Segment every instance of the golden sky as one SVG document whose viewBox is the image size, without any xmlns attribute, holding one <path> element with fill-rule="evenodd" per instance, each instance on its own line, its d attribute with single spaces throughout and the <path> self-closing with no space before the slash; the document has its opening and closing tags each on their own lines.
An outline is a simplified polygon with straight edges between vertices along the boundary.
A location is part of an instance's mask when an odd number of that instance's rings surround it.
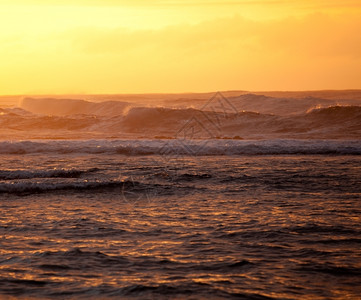
<svg viewBox="0 0 361 300">
<path fill-rule="evenodd" d="M 234 1 L 200 0 L 196 1 L 182 0 L 149 1 L 145 0 L 0 0 L 0 94 L 101 93 L 186 92 L 193 92 L 240 89 L 249 90 L 292 90 L 361 88 L 361 2 L 350 0 L 254 0 Z"/>
</svg>

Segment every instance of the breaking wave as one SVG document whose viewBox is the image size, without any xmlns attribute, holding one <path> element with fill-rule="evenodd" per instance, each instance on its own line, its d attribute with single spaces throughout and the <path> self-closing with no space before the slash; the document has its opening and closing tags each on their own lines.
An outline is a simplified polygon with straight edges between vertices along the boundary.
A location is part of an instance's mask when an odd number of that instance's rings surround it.
<svg viewBox="0 0 361 300">
<path fill-rule="evenodd" d="M 308 115 L 325 118 L 333 118 L 342 119 L 357 118 L 361 117 L 361 106 L 331 106 L 327 108 L 316 108 L 307 113 L 309 114 Z"/>
<path fill-rule="evenodd" d="M 42 137 L 49 139 L 56 138 L 69 139 L 73 138 L 90 139 L 97 139 L 101 136 L 120 138 L 129 137 L 142 138 L 146 137 L 151 139 L 160 136 L 174 138 L 185 133 L 181 131 L 187 129 L 192 131 L 196 138 L 210 139 L 220 137 L 226 137 L 231 138 L 237 136 L 244 139 L 358 139 L 361 133 L 361 106 L 336 105 L 336 101 L 318 99 L 314 98 L 306 99 L 279 99 L 262 96 L 245 95 L 238 98 L 233 98 L 216 106 L 192 108 L 150 107 L 138 107 L 134 104 L 114 101 L 95 103 L 82 100 L 60 99 L 35 99 L 27 98 L 23 100 L 22 108 L 0 109 L 0 130 L 2 139 L 16 138 L 21 139 L 37 138 Z"/>
<path fill-rule="evenodd" d="M 31 154 L 45 154 L 49 153 L 60 154 L 77 154 L 81 153 L 86 154 L 115 154 L 132 156 L 141 155 L 159 155 L 165 157 L 194 156 L 251 155 L 263 155 L 292 154 L 315 155 L 319 154 L 328 155 L 361 155 L 361 140 L 247 140 L 190 140 L 172 139 L 170 140 L 111 140 L 69 141 L 23 141 L 9 142 L 11 141 L 0 142 L 0 154 L 6 155 Z M 68 177 L 80 175 L 84 171 L 58 170 L 50 171 L 53 177 L 69 176 Z M 0 177 L 13 176 L 41 176 L 41 174 L 23 173 L 24 174 L 6 173 L 0 173 Z"/>
</svg>

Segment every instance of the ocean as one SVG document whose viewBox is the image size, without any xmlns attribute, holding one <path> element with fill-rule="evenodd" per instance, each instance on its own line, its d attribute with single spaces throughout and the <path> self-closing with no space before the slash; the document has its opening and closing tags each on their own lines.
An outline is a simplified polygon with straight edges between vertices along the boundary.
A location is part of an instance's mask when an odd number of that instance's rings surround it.
<svg viewBox="0 0 361 300">
<path fill-rule="evenodd" d="M 37 101 L 58 103 L 50 99 L 27 99 L 22 107 L 4 107 L 0 113 L 1 138 L 0 147 L 0 298 L 9 299 L 314 299 L 361 299 L 361 138 L 360 107 L 354 103 L 324 107 L 330 100 L 305 99 L 294 106 L 281 106 L 287 100 L 246 95 L 244 99 L 221 99 L 219 110 L 207 109 L 209 102 L 202 100 L 201 109 L 192 107 L 130 107 L 125 104 L 66 100 L 67 105 L 56 107 L 37 106 Z M 241 102 L 251 98 L 265 104 L 269 99 L 274 107 L 279 101 L 280 113 L 270 112 L 266 104 L 243 112 Z"/>
</svg>

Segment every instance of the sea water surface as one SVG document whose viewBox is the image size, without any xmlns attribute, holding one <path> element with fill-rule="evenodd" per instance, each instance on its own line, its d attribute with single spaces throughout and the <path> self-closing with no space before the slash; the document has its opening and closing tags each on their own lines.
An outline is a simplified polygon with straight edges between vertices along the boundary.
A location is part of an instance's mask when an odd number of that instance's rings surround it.
<svg viewBox="0 0 361 300">
<path fill-rule="evenodd" d="M 187 152 L 175 141 L 32 141 L 0 142 L 0 297 L 16 297 L 28 299 L 109 299 L 360 299 L 361 291 L 361 150 L 360 141 L 296 141 L 288 140 L 254 141 L 193 141 Z"/>
</svg>

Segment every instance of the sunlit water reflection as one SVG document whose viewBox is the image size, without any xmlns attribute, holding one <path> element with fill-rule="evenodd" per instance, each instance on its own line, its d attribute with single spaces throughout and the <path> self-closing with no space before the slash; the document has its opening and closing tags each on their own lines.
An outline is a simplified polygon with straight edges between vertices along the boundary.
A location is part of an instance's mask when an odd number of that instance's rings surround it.
<svg viewBox="0 0 361 300">
<path fill-rule="evenodd" d="M 42 298 L 136 298 L 149 299 L 190 298 L 195 299 L 210 298 L 265 299 L 270 298 L 301 299 L 357 299 L 361 293 L 361 205 L 361 160 L 359 156 L 303 156 L 189 157 L 167 161 L 158 156 L 88 155 L 55 154 L 47 157 L 35 154 L 26 156 L 10 155 L 1 157 L 0 208 L 0 291 L 2 295 Z"/>
</svg>

